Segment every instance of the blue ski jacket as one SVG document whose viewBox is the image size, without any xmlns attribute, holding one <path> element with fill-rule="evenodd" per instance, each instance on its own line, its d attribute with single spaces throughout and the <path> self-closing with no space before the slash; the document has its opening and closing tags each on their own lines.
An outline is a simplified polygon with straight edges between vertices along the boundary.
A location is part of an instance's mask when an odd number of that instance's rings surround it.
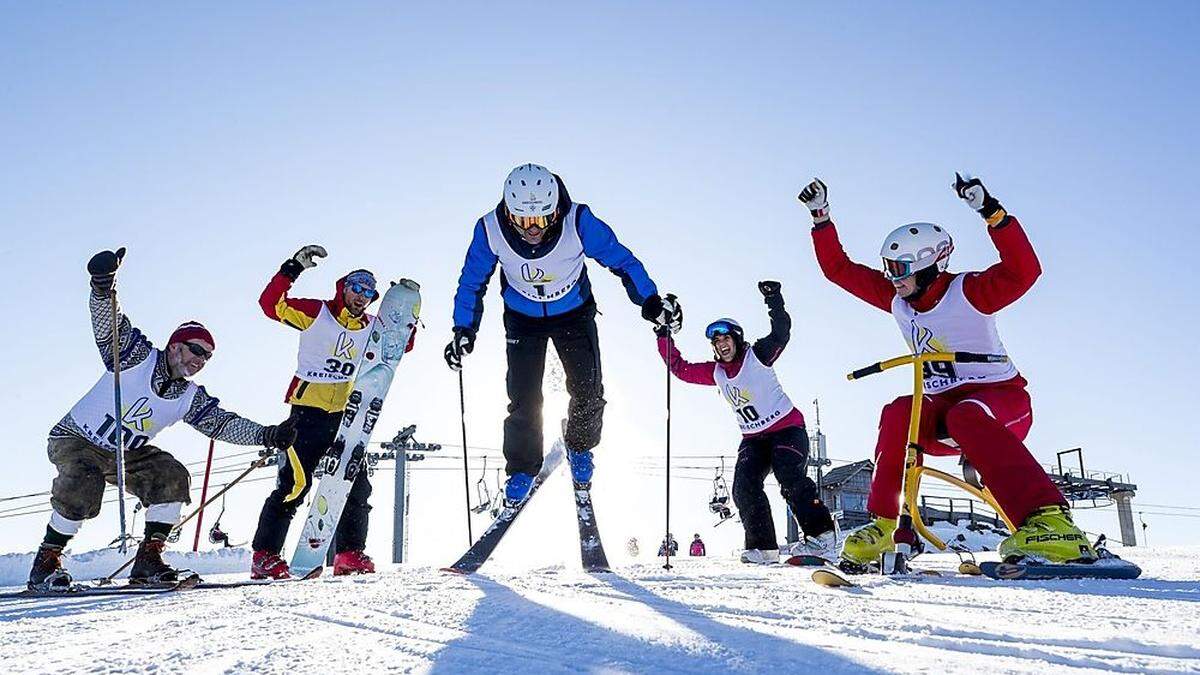
<svg viewBox="0 0 1200 675">
<path fill-rule="evenodd" d="M 640 307 L 646 299 L 658 292 L 655 284 L 648 275 L 642 263 L 621 243 L 608 225 L 593 214 L 586 204 L 578 204 L 576 228 L 583 246 L 584 255 L 597 261 L 620 278 L 631 301 Z M 454 300 L 453 319 L 455 327 L 464 327 L 477 330 L 483 314 L 483 299 L 489 280 L 497 265 L 498 258 L 489 246 L 483 216 L 475 224 L 472 240 L 467 251 Z M 585 266 L 577 283 L 565 296 L 546 303 L 530 300 L 509 287 L 501 274 L 501 294 L 507 309 L 530 317 L 545 318 L 569 312 L 591 301 L 592 293 Z M 523 258 L 535 260 L 553 249 L 557 238 L 547 240 L 535 246 L 527 243 L 509 226 L 504 226 L 505 241 Z"/>
</svg>

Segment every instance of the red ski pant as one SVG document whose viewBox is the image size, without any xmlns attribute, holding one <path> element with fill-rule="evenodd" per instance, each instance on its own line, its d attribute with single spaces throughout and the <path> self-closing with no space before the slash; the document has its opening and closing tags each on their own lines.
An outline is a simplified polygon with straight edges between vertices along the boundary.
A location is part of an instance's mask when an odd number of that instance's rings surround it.
<svg viewBox="0 0 1200 675">
<path fill-rule="evenodd" d="M 924 396 L 918 441 L 927 454 L 939 456 L 965 455 L 1013 523 L 1020 526 L 1031 512 L 1046 506 L 1066 503 L 1061 494 L 1022 442 L 1032 425 L 1031 400 L 1022 383 L 1005 382 L 996 384 L 962 386 L 940 394 Z M 884 407 L 881 415 L 873 476 L 867 510 L 879 517 L 896 518 L 899 513 L 901 480 L 907 447 L 912 397 L 903 395 Z M 948 436 L 958 444 L 956 448 L 936 440 Z"/>
</svg>

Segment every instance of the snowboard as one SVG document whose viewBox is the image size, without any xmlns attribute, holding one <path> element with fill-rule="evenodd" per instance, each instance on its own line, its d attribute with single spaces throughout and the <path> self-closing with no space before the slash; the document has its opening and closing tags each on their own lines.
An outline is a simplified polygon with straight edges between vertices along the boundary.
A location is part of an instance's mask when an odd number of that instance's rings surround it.
<svg viewBox="0 0 1200 675">
<path fill-rule="evenodd" d="M 419 317 L 421 300 L 418 283 L 403 279 L 385 292 L 358 363 L 357 374 L 335 440 L 321 461 L 324 474 L 314 492 L 308 514 L 294 552 L 290 567 L 293 574 L 303 577 L 324 563 L 327 552 L 354 481 L 366 464 L 367 445 L 389 389 L 397 366 L 403 356 Z"/>
<path fill-rule="evenodd" d="M 1093 563 L 1069 563 L 1055 564 L 1028 562 L 1020 563 L 1009 563 L 992 561 L 980 563 L 979 567 L 984 575 L 996 580 L 1042 580 L 1065 579 L 1133 579 L 1140 576 L 1142 570 L 1137 565 L 1114 556 L 1100 559 Z"/>
<path fill-rule="evenodd" d="M 514 522 L 533 498 L 544 481 L 557 469 L 564 459 L 564 443 L 560 440 L 553 445 L 550 453 L 545 456 L 542 466 L 532 485 L 530 492 L 525 500 L 514 506 L 505 506 L 493 522 L 475 543 L 452 565 L 442 569 L 442 571 L 466 575 L 474 573 L 485 563 Z"/>
</svg>

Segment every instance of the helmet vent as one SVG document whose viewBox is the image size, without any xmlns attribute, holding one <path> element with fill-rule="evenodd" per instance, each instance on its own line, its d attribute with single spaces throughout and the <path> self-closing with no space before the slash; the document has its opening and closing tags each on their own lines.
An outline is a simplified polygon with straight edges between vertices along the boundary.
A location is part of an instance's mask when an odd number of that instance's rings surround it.
<svg viewBox="0 0 1200 675">
<path fill-rule="evenodd" d="M 909 228 L 910 234 L 915 235 L 919 234 L 919 230 L 916 228 Z"/>
<path fill-rule="evenodd" d="M 892 251 L 898 250 L 899 246 L 898 243 L 893 242 L 890 247 Z"/>
</svg>

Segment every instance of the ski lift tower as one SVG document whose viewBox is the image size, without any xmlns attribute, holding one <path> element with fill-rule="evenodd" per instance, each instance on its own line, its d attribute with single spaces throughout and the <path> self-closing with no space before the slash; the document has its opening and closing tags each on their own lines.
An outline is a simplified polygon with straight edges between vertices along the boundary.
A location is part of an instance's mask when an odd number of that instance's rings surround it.
<svg viewBox="0 0 1200 675">
<path fill-rule="evenodd" d="M 395 469 L 394 484 L 395 488 L 393 538 L 393 563 L 404 562 L 407 541 L 405 527 L 408 510 L 407 475 L 407 463 L 426 459 L 424 453 L 441 450 L 441 444 L 417 442 L 413 437 L 416 430 L 416 425 L 410 425 L 398 431 L 393 440 L 381 444 L 382 453 L 369 453 L 369 466 L 373 467 L 379 460 L 395 460 Z"/>
</svg>

